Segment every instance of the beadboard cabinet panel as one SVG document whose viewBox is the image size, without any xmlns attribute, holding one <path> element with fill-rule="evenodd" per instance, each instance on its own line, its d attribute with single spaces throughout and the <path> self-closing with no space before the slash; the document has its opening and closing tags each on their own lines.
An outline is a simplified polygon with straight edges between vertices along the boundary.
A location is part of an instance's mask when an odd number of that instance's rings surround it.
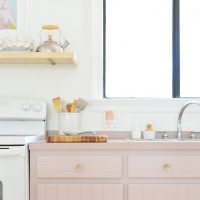
<svg viewBox="0 0 200 200">
<path fill-rule="evenodd" d="M 200 184 L 130 184 L 128 187 L 128 199 L 131 200 L 199 200 L 200 198 Z"/>
<path fill-rule="evenodd" d="M 200 200 L 200 184 L 192 184 L 194 185 L 189 185 L 189 200 Z"/>
<path fill-rule="evenodd" d="M 123 200 L 123 185 L 121 184 L 38 184 L 37 189 L 37 200 Z"/>
</svg>

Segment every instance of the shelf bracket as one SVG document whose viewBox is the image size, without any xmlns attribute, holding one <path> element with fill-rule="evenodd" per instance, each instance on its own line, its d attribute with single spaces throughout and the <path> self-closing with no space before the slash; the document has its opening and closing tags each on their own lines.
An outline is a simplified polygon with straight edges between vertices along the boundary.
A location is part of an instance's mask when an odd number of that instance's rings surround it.
<svg viewBox="0 0 200 200">
<path fill-rule="evenodd" d="M 56 64 L 53 59 L 49 58 L 48 57 L 48 62 L 49 60 L 50 64 L 55 65 Z"/>
</svg>

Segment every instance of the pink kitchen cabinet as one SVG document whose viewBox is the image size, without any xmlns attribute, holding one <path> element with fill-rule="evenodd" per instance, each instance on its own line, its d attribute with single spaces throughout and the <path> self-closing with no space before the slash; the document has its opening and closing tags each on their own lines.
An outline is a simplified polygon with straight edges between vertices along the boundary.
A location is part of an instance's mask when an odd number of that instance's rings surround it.
<svg viewBox="0 0 200 200">
<path fill-rule="evenodd" d="M 30 145 L 30 200 L 200 200 L 200 145 L 195 146 L 191 143 L 174 146 L 169 146 L 172 144 L 159 143 L 158 147 L 155 143 L 146 145 L 138 143 L 134 146 L 127 143 L 116 144 L 116 142 L 105 144 L 57 144 L 39 143 Z"/>
</svg>

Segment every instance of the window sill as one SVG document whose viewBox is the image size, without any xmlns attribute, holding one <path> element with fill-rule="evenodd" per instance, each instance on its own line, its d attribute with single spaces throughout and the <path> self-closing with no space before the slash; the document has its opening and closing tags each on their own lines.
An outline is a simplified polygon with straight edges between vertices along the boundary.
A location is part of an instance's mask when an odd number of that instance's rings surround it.
<svg viewBox="0 0 200 200">
<path fill-rule="evenodd" d="M 136 113 L 177 113 L 183 105 L 189 101 L 194 100 L 200 100 L 200 98 L 171 98 L 167 99 L 163 98 L 114 98 L 110 99 L 102 98 L 104 99 L 100 99 L 92 100 L 90 101 L 90 105 L 93 112 L 102 112 L 109 109 L 110 110 L 119 111 L 117 112 Z M 192 113 L 199 113 L 200 111 L 200 107 L 194 105 L 185 112 Z"/>
</svg>

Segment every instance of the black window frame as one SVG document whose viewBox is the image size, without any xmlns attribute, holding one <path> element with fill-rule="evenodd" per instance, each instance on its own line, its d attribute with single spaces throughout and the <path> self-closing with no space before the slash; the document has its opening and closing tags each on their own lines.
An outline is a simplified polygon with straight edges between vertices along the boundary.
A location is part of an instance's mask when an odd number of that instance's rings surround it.
<svg viewBox="0 0 200 200">
<path fill-rule="evenodd" d="M 180 98 L 180 0 L 172 0 L 172 98 Z M 106 95 L 106 0 L 103 0 L 103 96 L 104 98 L 108 98 Z"/>
</svg>

